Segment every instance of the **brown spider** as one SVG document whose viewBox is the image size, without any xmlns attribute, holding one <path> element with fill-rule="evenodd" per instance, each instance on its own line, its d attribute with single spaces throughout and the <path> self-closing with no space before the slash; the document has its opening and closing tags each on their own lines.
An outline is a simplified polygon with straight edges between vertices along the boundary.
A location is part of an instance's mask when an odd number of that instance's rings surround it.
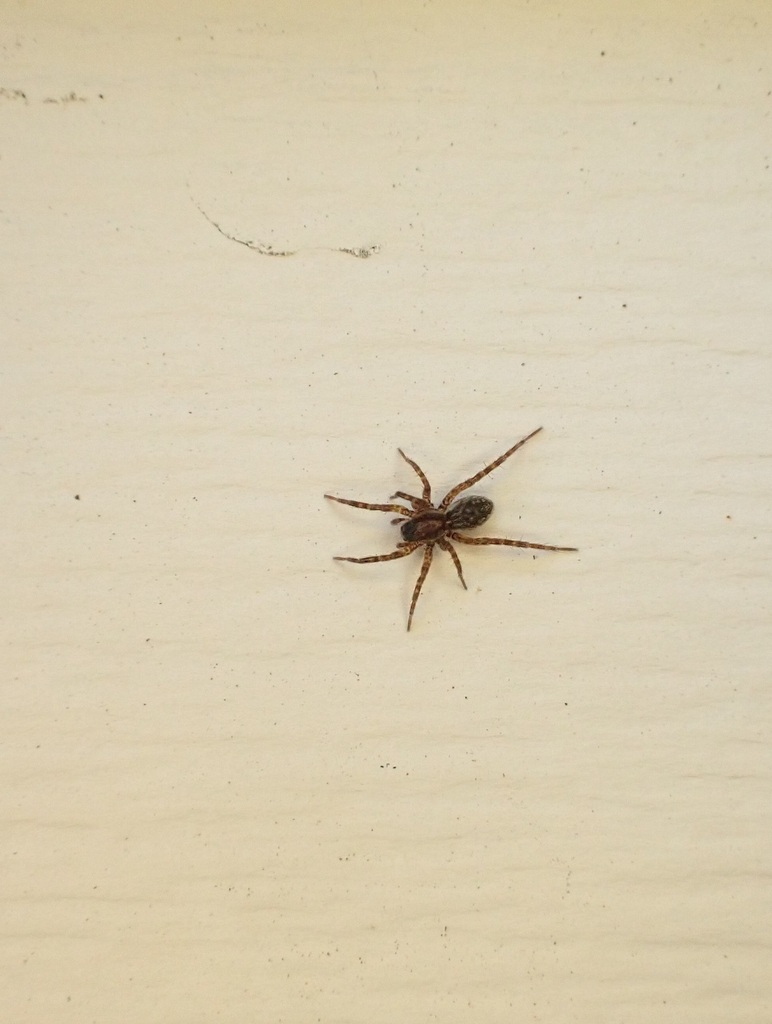
<svg viewBox="0 0 772 1024">
<path fill-rule="evenodd" d="M 335 556 L 335 559 L 357 563 L 370 563 L 399 559 L 410 554 L 421 546 L 425 548 L 421 569 L 413 592 L 407 624 L 409 632 L 417 601 L 431 564 L 435 544 L 450 554 L 462 586 L 467 589 L 460 561 L 451 541 L 474 545 L 498 545 L 554 551 L 577 551 L 572 547 L 562 547 L 502 538 L 474 537 L 465 536 L 457 531 L 481 526 L 493 512 L 493 503 L 485 497 L 473 495 L 455 501 L 457 496 L 493 471 L 540 431 L 541 426 L 514 445 L 502 455 L 473 476 L 452 488 L 436 507 L 431 502 L 431 485 L 421 468 L 398 448 L 399 453 L 417 474 L 423 486 L 423 494 L 420 498 L 398 490 L 391 498 L 400 498 L 410 503 L 411 508 L 398 504 L 371 504 L 324 494 L 327 499 L 358 508 L 398 513 L 400 517 L 392 520 L 392 524 L 401 524 L 402 540 L 395 551 L 387 554 L 358 558 Z"/>
</svg>

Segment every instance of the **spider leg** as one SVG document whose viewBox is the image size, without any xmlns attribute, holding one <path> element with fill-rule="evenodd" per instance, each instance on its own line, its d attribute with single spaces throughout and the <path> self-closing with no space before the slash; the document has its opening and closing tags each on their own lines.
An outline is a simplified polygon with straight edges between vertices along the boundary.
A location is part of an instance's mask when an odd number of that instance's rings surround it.
<svg viewBox="0 0 772 1024">
<path fill-rule="evenodd" d="M 406 556 L 412 553 L 417 547 L 421 546 L 421 542 L 415 542 L 413 543 L 406 543 L 393 552 L 381 555 L 377 555 L 357 558 L 353 557 L 339 556 L 334 556 L 334 560 L 339 560 L 356 563 L 371 563 L 398 559 Z"/>
<path fill-rule="evenodd" d="M 464 578 L 461 564 L 458 556 L 450 541 L 443 539 L 437 542 L 441 548 L 449 553 L 454 563 L 458 575 L 464 589 L 468 589 Z"/>
<path fill-rule="evenodd" d="M 544 428 L 539 427 L 509 449 L 501 456 L 488 465 L 482 470 L 473 476 L 452 488 L 446 495 L 438 507 L 441 511 L 447 509 L 458 494 L 470 487 L 489 474 L 513 454 L 529 440 Z"/>
<path fill-rule="evenodd" d="M 328 494 L 323 495 L 330 500 L 357 508 L 397 513 L 404 517 L 412 518 L 413 512 L 402 505 L 394 504 L 375 504 L 341 498 Z"/>
<path fill-rule="evenodd" d="M 423 500 L 427 503 L 431 501 L 431 486 L 427 478 L 422 470 L 417 463 L 412 460 L 400 449 L 398 449 L 399 453 L 402 457 L 414 470 L 418 476 L 423 486 Z"/>
<path fill-rule="evenodd" d="M 416 583 L 412 597 L 407 624 L 407 631 L 410 631 L 412 619 L 419 595 L 431 564 L 433 555 L 433 543 L 427 543 L 426 546 L 422 564 Z"/>
<path fill-rule="evenodd" d="M 390 497 L 391 499 L 400 498 L 410 502 L 415 510 L 420 510 L 431 507 L 430 503 L 423 498 L 419 498 L 402 491 L 398 491 Z"/>
<path fill-rule="evenodd" d="M 503 538 L 470 537 L 454 532 L 449 534 L 452 539 L 458 542 L 473 545 L 500 545 L 552 551 L 561 551 L 572 552 L 579 550 L 573 547 L 563 547 L 515 540 Z"/>
</svg>

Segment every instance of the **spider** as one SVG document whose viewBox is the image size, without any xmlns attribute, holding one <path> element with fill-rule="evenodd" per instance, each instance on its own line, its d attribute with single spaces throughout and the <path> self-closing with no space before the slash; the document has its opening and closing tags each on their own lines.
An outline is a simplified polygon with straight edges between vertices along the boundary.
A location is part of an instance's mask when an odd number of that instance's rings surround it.
<svg viewBox="0 0 772 1024">
<path fill-rule="evenodd" d="M 540 431 L 540 426 L 476 474 L 453 487 L 436 507 L 431 501 L 431 485 L 421 468 L 400 449 L 399 454 L 416 473 L 423 487 L 422 497 L 418 497 L 399 490 L 390 499 L 399 498 L 410 504 L 410 508 L 400 504 L 373 504 L 324 494 L 327 499 L 358 508 L 397 513 L 399 517 L 392 520 L 392 524 L 400 524 L 402 538 L 395 551 L 386 554 L 357 558 L 335 556 L 335 560 L 359 563 L 370 563 L 388 561 L 405 557 L 423 546 L 424 550 L 422 565 L 414 588 L 407 623 L 409 632 L 418 599 L 433 559 L 435 545 L 450 554 L 462 586 L 467 589 L 459 557 L 451 541 L 472 545 L 499 545 L 553 551 L 578 551 L 572 547 L 561 547 L 503 538 L 471 537 L 457 531 L 478 527 L 487 521 L 493 510 L 493 504 L 486 496 L 470 495 L 456 500 L 457 496 L 493 471 Z"/>
</svg>

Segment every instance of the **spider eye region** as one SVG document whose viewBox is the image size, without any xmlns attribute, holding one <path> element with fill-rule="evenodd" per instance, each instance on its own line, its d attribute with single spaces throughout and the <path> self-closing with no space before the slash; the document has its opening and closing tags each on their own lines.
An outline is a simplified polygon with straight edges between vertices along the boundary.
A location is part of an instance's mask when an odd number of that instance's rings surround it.
<svg viewBox="0 0 772 1024">
<path fill-rule="evenodd" d="M 493 502 L 482 496 L 472 495 L 460 499 L 452 504 L 446 514 L 448 523 L 453 530 L 460 530 L 473 528 L 481 525 L 487 521 L 493 511 Z"/>
</svg>

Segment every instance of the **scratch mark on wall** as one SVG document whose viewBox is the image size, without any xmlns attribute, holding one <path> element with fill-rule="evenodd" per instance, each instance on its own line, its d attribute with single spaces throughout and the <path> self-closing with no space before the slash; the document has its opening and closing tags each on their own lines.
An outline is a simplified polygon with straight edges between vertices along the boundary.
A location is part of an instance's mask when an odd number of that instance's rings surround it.
<svg viewBox="0 0 772 1024">
<path fill-rule="evenodd" d="M 293 256 L 299 253 L 301 249 L 278 249 L 267 243 L 241 238 L 223 229 L 221 225 L 212 219 L 191 194 L 191 200 L 201 214 L 222 236 L 231 241 L 244 246 L 262 255 L 277 257 L 286 257 Z M 302 251 L 309 251 L 318 250 L 344 253 L 359 259 L 366 259 L 380 252 L 380 246 L 376 245 L 353 247 L 341 247 L 315 246 L 307 247 Z"/>
</svg>

